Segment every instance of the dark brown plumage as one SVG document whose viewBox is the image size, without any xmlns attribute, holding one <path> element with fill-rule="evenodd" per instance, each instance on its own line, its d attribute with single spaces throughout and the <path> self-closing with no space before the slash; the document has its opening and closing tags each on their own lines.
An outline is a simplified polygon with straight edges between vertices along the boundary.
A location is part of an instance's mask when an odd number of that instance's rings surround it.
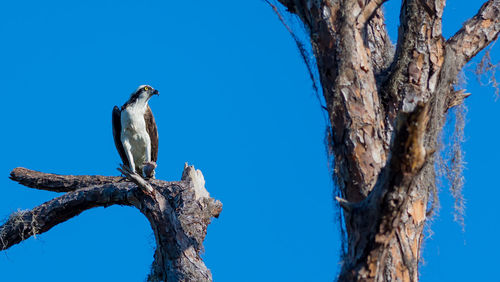
<svg viewBox="0 0 500 282">
<path fill-rule="evenodd" d="M 115 145 L 124 165 L 130 166 L 128 159 L 124 150 L 123 145 L 121 141 L 121 110 L 116 106 L 114 106 L 112 114 L 112 122 L 113 134 Z"/>
<path fill-rule="evenodd" d="M 153 115 L 151 110 L 149 106 L 148 106 L 145 114 L 146 128 L 151 140 L 151 161 L 155 162 L 157 161 L 158 153 L 158 137 L 157 126 Z"/>
</svg>

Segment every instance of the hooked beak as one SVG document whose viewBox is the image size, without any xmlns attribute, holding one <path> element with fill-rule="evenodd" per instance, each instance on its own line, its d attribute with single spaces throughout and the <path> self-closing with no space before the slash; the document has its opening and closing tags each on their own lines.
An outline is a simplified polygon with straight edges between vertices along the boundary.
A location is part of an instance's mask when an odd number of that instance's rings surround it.
<svg viewBox="0 0 500 282">
<path fill-rule="evenodd" d="M 159 97 L 159 91 L 155 89 L 152 93 L 154 95 L 158 95 Z"/>
</svg>

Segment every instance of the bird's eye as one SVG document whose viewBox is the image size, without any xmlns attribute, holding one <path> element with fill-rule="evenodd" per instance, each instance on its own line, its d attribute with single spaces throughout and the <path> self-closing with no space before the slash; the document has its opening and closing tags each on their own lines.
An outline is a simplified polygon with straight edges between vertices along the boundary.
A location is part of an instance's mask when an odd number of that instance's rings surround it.
<svg viewBox="0 0 500 282">
<path fill-rule="evenodd" d="M 144 87 L 144 90 L 147 91 L 149 90 L 149 87 L 145 86 L 147 87 Z"/>
</svg>

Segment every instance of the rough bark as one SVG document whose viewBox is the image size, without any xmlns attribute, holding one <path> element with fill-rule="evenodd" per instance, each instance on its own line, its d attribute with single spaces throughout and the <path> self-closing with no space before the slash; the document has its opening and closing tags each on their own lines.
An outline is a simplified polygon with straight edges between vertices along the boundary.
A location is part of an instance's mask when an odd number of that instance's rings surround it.
<svg viewBox="0 0 500 282">
<path fill-rule="evenodd" d="M 203 247 L 202 244 L 212 217 L 218 217 L 222 207 L 221 203 L 211 198 L 205 188 L 203 176 L 200 171 L 186 164 L 181 181 L 169 182 L 158 180 L 153 180 L 148 183 L 154 190 L 149 193 L 145 193 L 144 183 L 138 182 L 129 182 L 120 177 L 96 176 L 78 176 L 49 174 L 21 168 L 14 169 L 11 173 L 11 179 L 31 188 L 67 193 L 30 210 L 13 213 L 9 218 L 0 228 L 0 250 L 4 250 L 32 236 L 46 232 L 56 225 L 76 216 L 86 210 L 100 206 L 121 205 L 134 206 L 148 218 L 155 235 L 157 247 L 154 256 L 154 261 L 147 281 L 212 281 L 211 272 L 206 267 L 199 254 Z"/>
<path fill-rule="evenodd" d="M 421 245 L 429 195 L 435 186 L 434 153 L 437 147 L 437 142 L 448 109 L 461 103 L 469 94 L 453 88 L 457 75 L 466 63 L 481 50 L 497 38 L 500 28 L 500 0 L 488 0 L 476 15 L 464 24 L 463 28 L 447 41 L 442 37 L 441 26 L 445 0 L 403 0 L 400 13 L 400 27 L 395 51 L 389 39 L 380 7 L 385 0 L 278 0 L 292 13 L 298 16 L 309 31 L 332 128 L 332 147 L 335 163 L 334 177 L 342 194 L 337 200 L 343 209 L 347 235 L 347 248 L 339 278 L 340 281 L 417 281 Z"/>
</svg>

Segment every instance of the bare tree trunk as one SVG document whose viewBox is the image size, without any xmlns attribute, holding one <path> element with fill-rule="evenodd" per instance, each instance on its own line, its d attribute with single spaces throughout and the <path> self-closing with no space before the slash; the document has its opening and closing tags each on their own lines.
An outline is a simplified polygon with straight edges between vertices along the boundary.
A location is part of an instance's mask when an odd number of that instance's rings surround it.
<svg viewBox="0 0 500 282">
<path fill-rule="evenodd" d="M 344 211 L 348 244 L 339 281 L 417 281 L 420 252 L 429 194 L 435 188 L 434 153 L 437 148 L 437 142 L 448 109 L 461 103 L 466 96 L 463 91 L 455 91 L 453 85 L 460 71 L 468 61 L 497 37 L 500 30 L 500 0 L 488 0 L 476 15 L 465 23 L 464 27 L 448 40 L 443 38 L 441 28 L 445 0 L 403 0 L 400 15 L 400 25 L 397 47 L 392 46 L 386 30 L 384 17 L 380 7 L 387 0 L 279 0 L 289 11 L 300 18 L 308 30 L 317 64 L 332 129 L 331 148 L 334 153 L 335 167 L 334 176 L 342 194 L 338 200 Z"/>
<path fill-rule="evenodd" d="M 11 179 L 31 188 L 67 193 L 30 210 L 14 213 L 10 216 L 6 223 L 0 226 L 0 250 L 4 250 L 32 236 L 46 232 L 54 226 L 75 216 L 88 209 L 101 206 L 105 207 L 116 204 L 136 207 L 149 221 L 154 232 L 157 247 L 154 256 L 154 260 L 148 281 L 212 281 L 211 273 L 206 267 L 199 254 L 203 247 L 202 244 L 212 217 L 218 217 L 223 205 L 210 197 L 204 186 L 204 179 L 201 172 L 186 164 L 181 181 L 173 182 L 154 180 L 149 183 L 134 179 L 134 183 L 126 181 L 120 177 L 58 175 L 38 172 L 22 168 L 15 168 L 11 173 Z M 146 185 L 154 190 L 150 193 L 145 193 Z"/>
</svg>

